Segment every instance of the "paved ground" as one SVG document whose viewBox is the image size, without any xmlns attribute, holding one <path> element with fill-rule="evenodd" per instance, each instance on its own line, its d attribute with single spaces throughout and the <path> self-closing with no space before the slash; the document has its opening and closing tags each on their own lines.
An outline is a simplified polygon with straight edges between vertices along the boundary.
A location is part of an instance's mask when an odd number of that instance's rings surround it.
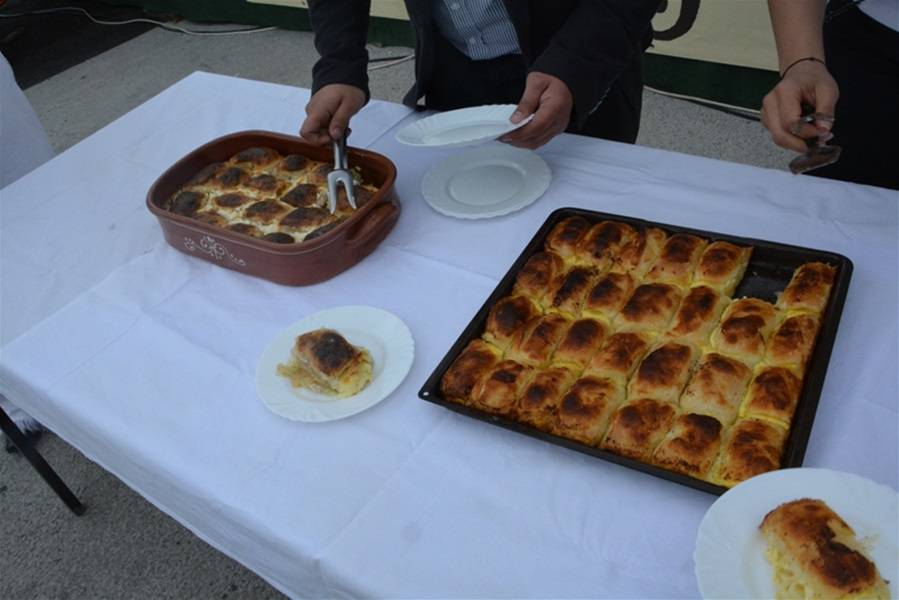
<svg viewBox="0 0 899 600">
<path fill-rule="evenodd" d="M 196 598 L 277 597 L 281 595 L 258 577 L 210 547 L 54 435 L 48 434 L 38 443 L 41 452 L 90 508 L 84 517 L 73 518 L 21 458 L 0 453 L 0 599 L 125 597 Z M 315 54 L 310 34 L 282 31 L 227 37 L 194 37 L 153 29 L 29 87 L 26 92 L 48 131 L 56 149 L 61 152 L 195 70 L 199 70 L 308 87 Z M 640 144 L 773 168 L 783 168 L 790 155 L 772 147 L 759 124 L 680 101 L 646 93 Z M 371 73 L 373 97 L 398 101 L 413 79 L 411 62 Z M 409 51 L 402 48 L 372 48 L 372 56 L 401 56 Z M 297 106 L 297 123 L 301 121 L 303 107 Z"/>
</svg>

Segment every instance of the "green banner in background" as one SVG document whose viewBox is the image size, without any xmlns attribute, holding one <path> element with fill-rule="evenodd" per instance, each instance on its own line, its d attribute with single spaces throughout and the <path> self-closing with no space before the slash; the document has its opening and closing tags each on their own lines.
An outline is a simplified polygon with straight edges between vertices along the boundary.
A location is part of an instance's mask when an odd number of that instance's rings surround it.
<svg viewBox="0 0 899 600">
<path fill-rule="evenodd" d="M 646 57 L 644 81 L 648 86 L 664 91 L 757 110 L 764 96 L 777 82 L 776 55 L 765 3 L 760 0 L 661 0 L 658 14 L 653 22 L 657 39 Z M 296 30 L 311 30 L 303 0 L 255 0 L 251 3 L 244 0 L 105 0 L 112 4 L 139 6 L 150 12 L 178 15 L 193 21 L 230 22 L 252 25 L 273 26 Z M 412 47 L 414 37 L 408 22 L 401 17 L 405 13 L 400 0 L 381 0 L 381 10 L 395 18 L 372 17 L 368 40 L 373 43 Z"/>
</svg>

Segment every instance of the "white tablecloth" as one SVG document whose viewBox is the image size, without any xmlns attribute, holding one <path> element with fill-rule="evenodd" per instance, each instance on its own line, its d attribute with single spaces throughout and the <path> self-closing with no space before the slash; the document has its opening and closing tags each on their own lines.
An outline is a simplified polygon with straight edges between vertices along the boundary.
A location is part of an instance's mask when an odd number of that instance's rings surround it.
<svg viewBox="0 0 899 600">
<path fill-rule="evenodd" d="M 804 464 L 846 470 L 897 487 L 897 197 L 891 192 L 573 136 L 561 136 L 539 152 L 553 168 L 554 180 L 545 197 L 520 213 L 480 222 L 458 221 L 436 214 L 422 201 L 418 185 L 426 168 L 452 151 L 407 149 L 394 141 L 393 131 L 412 116 L 404 107 L 375 101 L 353 121 L 354 143 L 390 156 L 398 166 L 403 213 L 395 230 L 368 259 L 332 280 L 312 287 L 288 288 L 221 269 L 168 248 L 143 202 L 145 190 L 162 169 L 194 146 L 223 133 L 252 127 L 294 132 L 308 91 L 196 73 L 0 193 L 3 345 L 0 361 L 0 391 L 204 539 L 292 596 L 515 597 L 697 597 L 691 556 L 698 524 L 714 497 L 456 415 L 416 398 L 418 388 L 546 216 L 557 207 L 574 206 L 842 252 L 855 262 L 855 271 Z M 255 361 L 275 333 L 312 311 L 360 301 L 392 311 L 408 324 L 416 340 L 416 358 L 408 378 L 387 401 L 350 419 L 324 424 L 291 423 L 268 412 L 254 394 Z"/>
</svg>

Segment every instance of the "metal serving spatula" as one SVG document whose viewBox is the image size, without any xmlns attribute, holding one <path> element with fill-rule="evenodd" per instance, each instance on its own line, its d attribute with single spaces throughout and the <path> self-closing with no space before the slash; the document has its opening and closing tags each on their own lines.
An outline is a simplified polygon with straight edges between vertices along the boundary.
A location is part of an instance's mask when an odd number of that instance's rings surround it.
<svg viewBox="0 0 899 600">
<path fill-rule="evenodd" d="M 837 162 L 841 154 L 841 146 L 829 146 L 825 143 L 821 143 L 819 138 L 815 136 L 804 140 L 807 147 L 806 152 L 792 160 L 789 164 L 789 169 L 794 174 L 801 174 Z M 833 123 L 833 116 L 813 112 L 813 108 L 804 106 L 806 114 L 802 116 L 796 126 L 797 132 L 805 124 L 813 123 L 817 121 L 826 121 Z"/>
</svg>

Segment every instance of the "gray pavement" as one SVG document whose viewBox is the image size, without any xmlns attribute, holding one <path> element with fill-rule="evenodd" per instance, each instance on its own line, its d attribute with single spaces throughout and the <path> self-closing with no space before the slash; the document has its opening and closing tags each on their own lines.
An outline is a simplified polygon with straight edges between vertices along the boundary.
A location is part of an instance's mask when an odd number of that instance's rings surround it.
<svg viewBox="0 0 899 600">
<path fill-rule="evenodd" d="M 37 447 L 89 507 L 84 517 L 74 518 L 20 457 L 0 453 L 0 599 L 53 598 L 269 598 L 281 595 L 253 573 L 210 547 L 56 436 L 46 433 Z M 283 31 L 223 37 L 192 37 L 156 29 L 146 33 L 29 88 L 26 93 L 43 122 L 57 151 L 65 150 L 195 70 L 308 87 L 315 54 L 311 34 Z M 647 92 L 639 144 L 782 170 L 791 155 L 773 147 L 760 125 L 740 118 Z M 398 102 L 413 80 L 412 62 L 371 73 L 372 96 Z M 371 56 L 402 56 L 410 51 L 405 48 L 371 48 Z M 304 107 L 296 106 L 298 127 Z"/>
</svg>

